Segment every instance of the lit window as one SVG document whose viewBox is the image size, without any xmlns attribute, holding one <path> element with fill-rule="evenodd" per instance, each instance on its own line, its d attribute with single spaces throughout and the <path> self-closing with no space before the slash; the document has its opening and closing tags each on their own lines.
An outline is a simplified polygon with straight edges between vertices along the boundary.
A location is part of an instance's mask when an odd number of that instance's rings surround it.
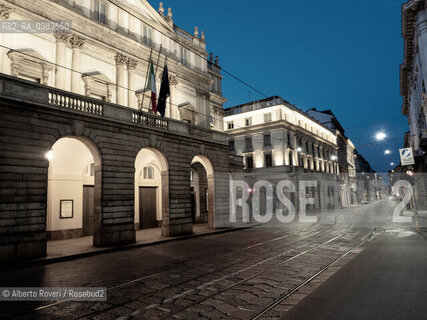
<svg viewBox="0 0 427 320">
<path fill-rule="evenodd" d="M 146 179 L 154 179 L 154 168 L 150 166 L 148 167 L 144 167 L 143 172 L 143 178 Z"/>
<path fill-rule="evenodd" d="M 94 19 L 104 24 L 106 24 L 106 3 L 102 2 L 98 0 L 94 0 Z"/>
<path fill-rule="evenodd" d="M 265 113 L 264 116 L 264 122 L 270 122 L 272 118 L 271 117 L 271 113 Z"/>
</svg>

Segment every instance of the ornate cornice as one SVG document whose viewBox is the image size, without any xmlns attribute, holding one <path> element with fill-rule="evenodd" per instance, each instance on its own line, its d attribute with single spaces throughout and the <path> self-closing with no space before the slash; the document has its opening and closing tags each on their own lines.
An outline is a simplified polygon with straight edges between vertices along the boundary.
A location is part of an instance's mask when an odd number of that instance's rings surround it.
<svg viewBox="0 0 427 320">
<path fill-rule="evenodd" d="M 82 49 L 85 43 L 85 40 L 82 38 L 75 35 L 72 35 L 69 40 L 70 44 L 71 44 L 72 48 Z"/>
<path fill-rule="evenodd" d="M 0 19 L 3 20 L 7 20 L 9 17 L 11 12 L 11 8 L 9 8 L 3 5 L 0 5 Z"/>
</svg>

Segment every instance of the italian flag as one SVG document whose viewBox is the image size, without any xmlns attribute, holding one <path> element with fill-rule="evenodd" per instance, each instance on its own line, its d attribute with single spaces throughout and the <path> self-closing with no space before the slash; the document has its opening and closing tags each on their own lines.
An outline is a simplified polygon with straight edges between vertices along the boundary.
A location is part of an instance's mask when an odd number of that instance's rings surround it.
<svg viewBox="0 0 427 320">
<path fill-rule="evenodd" d="M 157 112 L 157 99 L 156 82 L 154 68 L 152 60 L 150 62 L 150 69 L 147 86 L 146 89 L 151 90 L 151 101 L 152 109 L 155 115 Z"/>
</svg>

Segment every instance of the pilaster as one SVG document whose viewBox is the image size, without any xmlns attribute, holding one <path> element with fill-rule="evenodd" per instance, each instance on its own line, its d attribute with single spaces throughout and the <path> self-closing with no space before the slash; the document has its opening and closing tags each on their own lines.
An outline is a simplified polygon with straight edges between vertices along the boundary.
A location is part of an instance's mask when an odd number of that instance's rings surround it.
<svg viewBox="0 0 427 320">
<path fill-rule="evenodd" d="M 116 103 L 120 105 L 124 105 L 125 103 L 125 70 L 128 59 L 127 57 L 119 53 L 117 53 L 115 57 L 116 67 Z"/>
<path fill-rule="evenodd" d="M 71 91 L 79 94 L 83 94 L 83 84 L 81 76 L 81 51 L 84 45 L 85 41 L 84 39 L 79 37 L 73 34 L 70 38 L 70 44 L 72 48 L 72 72 Z"/>
<path fill-rule="evenodd" d="M 55 87 L 60 88 L 58 89 L 66 90 L 66 71 L 65 67 L 66 57 L 66 45 L 70 38 L 70 34 L 64 33 L 55 33 L 54 36 L 56 40 L 56 61 L 55 82 Z"/>
</svg>

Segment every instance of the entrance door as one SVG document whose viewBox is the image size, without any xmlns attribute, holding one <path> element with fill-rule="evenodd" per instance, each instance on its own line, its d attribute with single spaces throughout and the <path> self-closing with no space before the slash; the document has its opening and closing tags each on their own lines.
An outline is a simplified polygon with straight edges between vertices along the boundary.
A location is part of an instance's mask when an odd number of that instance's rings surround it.
<svg viewBox="0 0 427 320">
<path fill-rule="evenodd" d="M 157 208 L 156 209 L 157 197 L 157 187 L 139 187 L 139 209 L 140 229 L 153 228 L 158 227 L 156 216 Z"/>
<path fill-rule="evenodd" d="M 93 235 L 94 230 L 94 186 L 83 186 L 83 236 Z"/>
</svg>

